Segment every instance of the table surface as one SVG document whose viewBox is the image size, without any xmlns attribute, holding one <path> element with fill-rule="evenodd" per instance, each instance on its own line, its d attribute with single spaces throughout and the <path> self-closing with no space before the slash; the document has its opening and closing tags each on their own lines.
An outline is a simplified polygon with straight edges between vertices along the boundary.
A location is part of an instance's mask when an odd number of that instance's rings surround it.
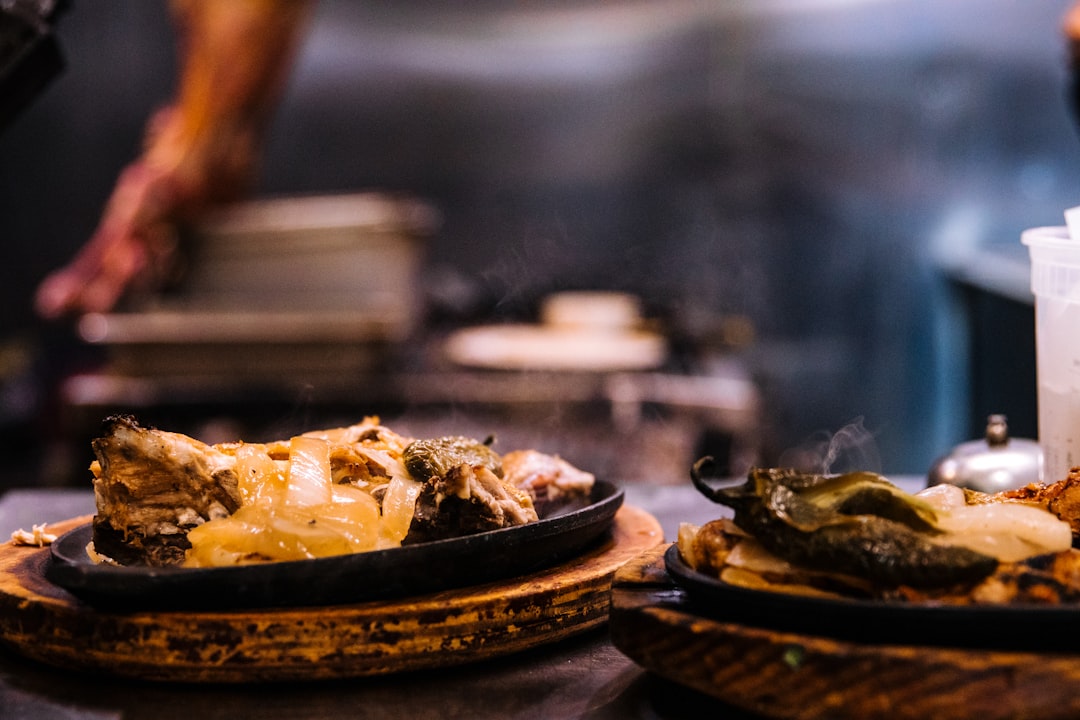
<svg viewBox="0 0 1080 720">
<path fill-rule="evenodd" d="M 452 668 L 357 680 L 241 686 L 176 685 L 87 676 L 33 663 L 0 648 L 0 717 L 5 720 L 106 719 L 202 720 L 255 718 L 320 720 L 340 717 L 421 720 L 466 717 L 472 720 L 491 718 L 673 719 L 711 717 L 744 720 L 754 717 L 646 673 L 612 645 L 604 627 L 552 645 L 503 658 Z M 94 513 L 93 497 L 89 490 L 57 489 L 15 489 L 0 496 L 0 539 L 17 529 Z M 680 522 L 702 523 L 722 515 L 722 509 L 703 498 L 689 484 L 682 486 L 624 484 L 626 503 L 646 510 L 658 519 L 668 540 L 674 539 Z M 903 488 L 912 492 L 922 486 L 921 478 L 893 479 Z"/>
</svg>

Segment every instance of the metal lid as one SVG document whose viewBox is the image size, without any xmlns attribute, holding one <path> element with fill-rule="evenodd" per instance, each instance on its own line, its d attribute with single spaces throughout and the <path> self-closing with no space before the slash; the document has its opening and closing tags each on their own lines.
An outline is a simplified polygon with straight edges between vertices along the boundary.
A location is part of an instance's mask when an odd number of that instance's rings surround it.
<svg viewBox="0 0 1080 720">
<path fill-rule="evenodd" d="M 1043 456 L 1040 446 L 1033 440 L 1010 438 L 1005 415 L 989 415 L 985 439 L 961 443 L 948 454 L 935 461 L 929 473 L 928 485 L 950 484 L 983 492 L 992 493 L 1018 488 L 1040 481 Z"/>
</svg>

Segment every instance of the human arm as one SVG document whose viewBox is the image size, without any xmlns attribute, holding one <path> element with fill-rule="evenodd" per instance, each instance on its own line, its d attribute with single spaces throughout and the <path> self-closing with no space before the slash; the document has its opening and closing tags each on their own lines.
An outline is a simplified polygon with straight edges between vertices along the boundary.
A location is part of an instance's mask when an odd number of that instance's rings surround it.
<svg viewBox="0 0 1080 720">
<path fill-rule="evenodd" d="M 175 0 L 170 5 L 177 31 L 180 75 L 174 99 L 148 121 L 143 153 L 121 172 L 94 233 L 69 264 L 48 276 L 39 286 L 35 300 L 38 313 L 45 318 L 111 310 L 128 291 L 158 287 L 168 278 L 177 257 L 176 224 L 193 220 L 210 206 L 242 197 L 252 182 L 263 136 L 286 80 L 314 0 Z"/>
</svg>

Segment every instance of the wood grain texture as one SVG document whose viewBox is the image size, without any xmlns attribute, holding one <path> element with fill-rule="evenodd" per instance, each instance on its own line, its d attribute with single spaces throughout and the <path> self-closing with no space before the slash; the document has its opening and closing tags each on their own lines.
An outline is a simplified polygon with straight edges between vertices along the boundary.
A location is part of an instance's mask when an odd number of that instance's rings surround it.
<svg viewBox="0 0 1080 720">
<path fill-rule="evenodd" d="M 613 581 L 610 626 L 613 643 L 642 667 L 658 675 L 766 718 L 853 720 L 896 719 L 928 720 L 1030 718 L 1048 719 L 1080 717 L 1080 638 L 1077 655 L 902 646 L 875 646 L 737 625 L 695 615 L 664 569 L 663 554 L 667 546 L 659 546 L 624 565 Z"/>
<path fill-rule="evenodd" d="M 106 613 L 94 610 L 42 577 L 49 550 L 0 544 L 0 637 L 4 644 L 27 657 L 63 668 L 160 681 L 220 683 L 358 677 L 459 664 L 502 655 L 553 642 L 597 626 L 607 620 L 611 582 L 615 572 L 624 562 L 663 542 L 662 529 L 654 517 L 639 509 L 625 505 L 617 512 L 610 537 L 574 560 L 544 571 L 509 580 L 396 601 L 319 607 L 217 612 Z M 49 528 L 50 532 L 63 532 L 90 520 L 84 516 Z"/>
</svg>

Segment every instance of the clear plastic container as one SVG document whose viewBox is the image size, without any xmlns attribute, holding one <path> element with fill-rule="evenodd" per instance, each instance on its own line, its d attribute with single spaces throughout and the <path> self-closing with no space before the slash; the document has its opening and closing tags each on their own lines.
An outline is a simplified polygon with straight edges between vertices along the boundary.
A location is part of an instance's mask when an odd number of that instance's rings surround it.
<svg viewBox="0 0 1080 720">
<path fill-rule="evenodd" d="M 1080 465 L 1080 241 L 1072 240 L 1066 226 L 1033 228 L 1023 232 L 1021 240 L 1029 249 L 1031 260 L 1031 287 L 1035 297 L 1038 424 L 1038 439 L 1044 455 L 1043 482 L 1054 482 L 1065 477 L 1071 468 Z"/>
</svg>

